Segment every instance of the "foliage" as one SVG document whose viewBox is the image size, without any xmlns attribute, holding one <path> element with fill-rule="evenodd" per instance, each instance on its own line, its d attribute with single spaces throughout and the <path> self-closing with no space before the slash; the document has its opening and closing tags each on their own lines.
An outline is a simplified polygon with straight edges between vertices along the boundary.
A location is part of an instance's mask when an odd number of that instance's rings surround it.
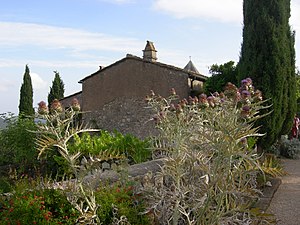
<svg viewBox="0 0 300 225">
<path fill-rule="evenodd" d="M 211 66 L 209 71 L 212 76 L 207 79 L 204 85 L 206 94 L 210 94 L 216 91 L 218 92 L 222 92 L 224 87 L 228 82 L 233 82 L 231 83 L 237 84 L 236 77 L 237 73 L 235 63 L 232 61 L 227 62 L 227 63 L 219 65 L 218 64 L 214 64 Z"/>
<path fill-rule="evenodd" d="M 34 115 L 33 102 L 33 94 L 32 83 L 30 75 L 30 73 L 28 65 L 26 65 L 25 70 L 25 72 L 23 78 L 23 82 L 21 86 L 20 93 L 19 111 L 19 115 L 22 116 L 30 116 Z"/>
<path fill-rule="evenodd" d="M 273 106 L 273 113 L 269 116 L 259 121 L 258 126 L 262 126 L 260 132 L 268 134 L 264 138 L 259 140 L 259 144 L 265 149 L 269 147 L 283 134 L 287 134 L 291 129 L 294 115 L 296 111 L 295 68 L 295 51 L 294 46 L 295 40 L 295 33 L 291 31 L 289 23 L 290 11 L 290 0 L 265 0 L 263 1 L 244 1 L 244 17 L 243 40 L 240 60 L 238 64 L 239 73 L 238 78 L 240 80 L 247 76 L 251 76 L 259 89 L 263 92 L 265 98 L 272 98 L 271 103 Z"/>
<path fill-rule="evenodd" d="M 74 123 L 75 119 L 79 112 L 78 111 L 74 111 L 72 107 L 66 111 L 61 111 L 61 107 L 52 107 L 52 114 L 44 114 L 40 116 L 47 122 L 38 124 L 38 131 L 39 135 L 36 142 L 39 152 L 39 157 L 46 153 L 49 148 L 55 147 L 60 155 L 61 155 L 68 164 L 75 178 L 75 182 L 69 184 L 67 188 L 62 188 L 65 192 L 68 200 L 72 205 L 80 214 L 78 221 L 85 223 L 89 223 L 94 224 L 100 222 L 97 213 L 98 205 L 95 200 L 94 192 L 90 186 L 83 183 L 83 179 L 87 174 L 87 167 L 80 167 L 80 163 L 78 160 L 82 152 L 77 152 L 71 153 L 68 148 L 68 142 L 77 134 L 85 132 L 92 132 L 97 130 L 82 127 L 82 125 Z M 100 159 L 95 159 L 91 157 L 91 162 L 100 161 Z M 101 156 L 109 157 L 104 151 Z M 39 109 L 39 112 L 46 112 L 45 110 Z"/>
<path fill-rule="evenodd" d="M 0 174 L 0 194 L 3 193 L 7 193 L 11 191 L 12 190 L 10 180 L 6 177 L 3 176 L 3 178 Z"/>
<path fill-rule="evenodd" d="M 300 143 L 299 139 L 293 138 L 289 140 L 286 136 L 282 136 L 280 141 L 279 150 L 280 150 L 280 154 L 285 157 L 295 159 L 299 158 L 300 150 Z"/>
<path fill-rule="evenodd" d="M 40 107 L 38 111 L 46 122 L 38 124 L 38 133 L 37 144 L 39 152 L 39 157 L 47 153 L 49 148 L 55 147 L 60 155 L 66 162 L 73 175 L 74 181 L 66 180 L 61 183 L 55 183 L 56 188 L 63 190 L 68 200 L 74 208 L 78 211 L 80 215 L 77 220 L 77 224 L 100 224 L 101 222 L 97 212 L 100 206 L 97 202 L 94 189 L 93 181 L 84 181 L 84 179 L 87 175 L 96 171 L 100 172 L 97 165 L 105 160 L 113 160 L 121 157 L 118 153 L 105 150 L 98 152 L 96 157 L 89 154 L 86 158 L 81 151 L 83 149 L 77 149 L 69 150 L 69 142 L 80 135 L 79 134 L 87 132 L 95 132 L 99 130 L 85 128 L 75 120 L 80 113 L 78 105 L 73 105 L 67 110 L 63 111 L 58 101 L 56 104 L 51 106 L 51 114 L 47 113 L 50 111 L 45 108 L 45 104 L 39 104 Z"/>
<path fill-rule="evenodd" d="M 152 182 L 144 185 L 145 191 L 144 195 L 148 208 L 147 212 L 153 212 L 158 224 L 254 224 L 260 221 L 265 225 L 269 222 L 257 211 L 251 209 L 251 205 L 257 200 L 259 191 L 257 187 L 256 177 L 259 169 L 259 157 L 255 148 L 250 148 L 247 142 L 248 138 L 262 136 L 257 133 L 258 129 L 254 127 L 253 122 L 261 117 L 258 112 L 264 108 L 260 92 L 253 89 L 251 79 L 248 78 L 241 88 L 237 88 L 231 83 L 226 86 L 224 94 L 216 93 L 212 96 L 201 95 L 200 98 L 189 98 L 189 101 L 181 100 L 178 104 L 174 104 L 177 98 L 174 89 L 170 98 L 163 98 L 152 93 L 146 98 L 150 105 L 157 113 L 154 117 L 157 127 L 161 131 L 155 142 L 154 148 L 164 153 L 166 157 L 161 173 L 149 178 Z"/>
<path fill-rule="evenodd" d="M 113 153 L 117 153 L 117 154 L 125 157 L 134 162 L 131 163 L 139 163 L 147 161 L 151 156 L 151 152 L 149 149 L 150 145 L 149 141 L 145 140 L 144 141 L 140 140 L 132 135 L 128 134 L 124 135 L 116 131 L 112 134 L 106 131 L 100 131 L 100 135 L 91 135 L 85 132 L 82 136 L 76 135 L 74 137 L 74 141 L 68 145 L 70 152 L 76 152 L 81 151 L 82 155 L 86 156 L 90 155 L 94 156 L 98 156 L 100 152 L 107 151 Z"/>
<path fill-rule="evenodd" d="M 262 170 L 264 173 L 265 174 L 272 177 L 276 177 L 285 175 L 287 173 L 285 173 L 280 161 L 277 157 L 276 155 L 272 154 L 266 154 L 265 156 L 264 154 L 263 160 L 260 161 L 260 166 Z"/>
<path fill-rule="evenodd" d="M 16 186 L 14 193 L 9 195 L 8 194 L 0 196 L 0 204 L 3 208 L 0 208 L 0 223 L 3 224 L 61 224 L 73 224 L 76 220 L 78 214 L 74 208 L 70 205 L 65 196 L 59 191 L 57 190 L 42 189 L 40 190 L 36 189 L 32 189 L 32 185 L 37 183 L 24 181 L 20 181 Z"/>
<path fill-rule="evenodd" d="M 3 130 L 0 131 L 0 166 L 12 167 L 16 168 L 19 173 L 32 173 L 39 164 L 37 157 L 38 153 L 36 150 L 34 142 L 36 135 L 29 130 L 36 130 L 36 126 L 34 122 L 31 118 L 18 118 L 11 114 L 3 114 L 1 115 L 7 123 L 7 127 Z"/>
<path fill-rule="evenodd" d="M 141 215 L 141 213 L 144 209 L 142 199 L 140 194 L 135 193 L 134 186 L 127 184 L 114 184 L 114 187 L 105 187 L 97 190 L 96 195 L 96 200 L 101 206 L 98 211 L 98 215 L 103 224 L 115 224 L 114 222 L 118 220 L 123 220 L 124 224 L 127 220 L 128 224 L 142 224 L 144 225 L 149 224 L 149 220 L 146 215 Z"/>
<path fill-rule="evenodd" d="M 297 69 L 296 78 L 296 92 L 297 106 L 297 110 L 299 116 L 300 114 L 300 71 L 298 70 Z"/>
<path fill-rule="evenodd" d="M 55 71 L 54 70 L 55 75 L 54 79 L 52 83 L 52 88 L 51 86 L 50 91 L 48 95 L 48 105 L 50 106 L 52 103 L 54 99 L 58 99 L 58 100 L 63 98 L 64 96 L 64 84 L 59 74 L 59 72 Z"/>
</svg>

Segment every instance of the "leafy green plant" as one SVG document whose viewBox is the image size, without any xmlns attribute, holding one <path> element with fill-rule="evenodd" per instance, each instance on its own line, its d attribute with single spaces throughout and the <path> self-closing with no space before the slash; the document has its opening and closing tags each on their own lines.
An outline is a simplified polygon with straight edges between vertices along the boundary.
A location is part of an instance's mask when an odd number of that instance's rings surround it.
<svg viewBox="0 0 300 225">
<path fill-rule="evenodd" d="M 83 135 L 74 135 L 74 141 L 69 144 L 68 147 L 71 152 L 76 152 L 81 151 L 83 156 L 89 156 L 87 155 L 98 156 L 102 151 L 107 151 L 114 154 L 116 153 L 129 159 L 135 163 L 140 163 L 149 160 L 151 157 L 150 145 L 149 141 L 145 140 L 144 141 L 140 140 L 132 135 L 128 134 L 124 135 L 119 132 L 115 131 L 114 133 L 110 133 L 106 131 L 100 131 L 100 135 L 94 134 L 92 135 L 88 133 L 84 133 Z"/>
<path fill-rule="evenodd" d="M 54 147 L 63 159 L 68 167 L 74 179 L 70 180 L 67 179 L 60 182 L 56 182 L 51 185 L 56 188 L 62 190 L 70 204 L 76 209 L 79 214 L 77 221 L 76 219 L 77 224 L 101 224 L 101 222 L 97 212 L 101 207 L 97 201 L 94 188 L 93 181 L 84 179 L 89 173 L 97 171 L 99 172 L 99 163 L 100 163 L 106 160 L 112 160 L 120 158 L 120 154 L 115 151 L 104 150 L 100 151 L 93 155 L 89 154 L 89 151 L 94 152 L 94 146 L 92 142 L 88 142 L 89 144 L 76 149 L 70 150 L 69 143 L 74 140 L 73 142 L 80 141 L 80 133 L 97 132 L 98 130 L 83 127 L 76 119 L 80 113 L 79 111 L 80 107 L 76 101 L 76 105 L 64 111 L 63 111 L 59 101 L 53 101 L 50 111 L 50 114 L 44 103 L 39 105 L 40 107 L 38 111 L 46 122 L 38 124 L 38 137 L 36 142 L 39 152 L 39 157 L 47 153 L 48 150 Z M 86 136 L 87 140 L 92 137 Z M 87 158 L 84 153 L 88 154 Z"/>
<path fill-rule="evenodd" d="M 84 176 L 87 175 L 87 168 L 80 167 L 80 163 L 78 160 L 81 154 L 80 151 L 71 153 L 68 148 L 68 142 L 77 134 L 85 132 L 92 132 L 97 130 L 82 127 L 82 125 L 78 124 L 75 119 L 80 112 L 71 107 L 69 110 L 63 111 L 59 101 L 53 101 L 51 108 L 51 114 L 48 114 L 48 111 L 44 104 L 40 104 L 39 112 L 46 123 L 42 123 L 38 124 L 38 131 L 39 135 L 36 142 L 39 152 L 39 158 L 50 148 L 56 147 L 58 152 L 67 163 L 75 179 L 74 183 L 70 184 L 67 188 L 63 188 L 68 200 L 72 205 L 80 214 L 78 221 L 81 223 L 92 223 L 90 224 L 100 223 L 97 214 L 98 205 L 95 200 L 94 192 L 91 187 L 83 183 Z M 107 153 L 103 152 L 101 156 L 108 157 Z M 96 160 L 100 162 L 100 159 Z"/>
<path fill-rule="evenodd" d="M 152 142 L 155 143 L 154 149 L 158 149 L 165 156 L 165 162 L 160 173 L 154 176 L 144 190 L 145 201 L 148 205 L 148 211 L 153 213 L 159 224 L 241 224 L 254 223 L 260 221 L 250 210 L 252 204 L 257 200 L 260 192 L 257 188 L 256 176 L 261 169 L 259 163 L 259 156 L 256 151 L 255 145 L 248 143 L 248 139 L 262 136 L 254 126 L 254 121 L 262 117 L 258 112 L 264 108 L 261 93 L 253 88 L 251 78 L 244 80 L 240 89 L 231 83 L 227 84 L 224 94 L 215 93 L 211 96 L 202 95 L 188 100 L 182 100 L 175 104 L 177 97 L 174 89 L 170 98 L 163 98 L 152 93 L 146 98 L 150 105 L 157 113 L 153 118 L 161 134 Z"/>
</svg>

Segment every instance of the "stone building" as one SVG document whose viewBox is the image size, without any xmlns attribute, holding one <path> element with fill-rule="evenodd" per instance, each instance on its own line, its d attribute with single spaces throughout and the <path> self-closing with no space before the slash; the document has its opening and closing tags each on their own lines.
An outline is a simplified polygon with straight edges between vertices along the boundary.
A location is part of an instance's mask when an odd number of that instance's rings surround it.
<svg viewBox="0 0 300 225">
<path fill-rule="evenodd" d="M 156 50 L 152 42 L 148 41 L 143 52 L 143 58 L 135 56 L 129 54 L 124 58 L 106 67 L 102 67 L 96 72 L 86 77 L 79 81 L 82 85 L 82 91 L 74 94 L 63 99 L 61 101 L 64 106 L 70 105 L 70 101 L 75 97 L 80 101 L 82 109 L 85 113 L 83 117 L 83 121 L 99 128 L 111 131 L 115 129 L 123 133 L 130 133 L 142 138 L 154 134 L 154 124 L 150 120 L 152 112 L 146 106 L 144 98 L 151 90 L 160 95 L 166 97 L 170 95 L 171 88 L 175 88 L 177 94 L 182 98 L 186 98 L 194 92 L 201 88 L 207 77 L 199 73 L 193 64 L 191 59 L 184 69 L 169 65 L 157 62 Z"/>
</svg>

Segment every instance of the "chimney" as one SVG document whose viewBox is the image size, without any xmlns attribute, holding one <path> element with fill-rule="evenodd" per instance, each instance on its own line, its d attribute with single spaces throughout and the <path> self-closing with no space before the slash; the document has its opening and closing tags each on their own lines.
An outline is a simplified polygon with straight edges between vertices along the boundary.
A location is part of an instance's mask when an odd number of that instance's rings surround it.
<svg viewBox="0 0 300 225">
<path fill-rule="evenodd" d="M 143 59 L 148 61 L 155 62 L 156 62 L 157 59 L 156 54 L 157 50 L 156 52 L 153 42 L 147 41 L 147 43 L 145 49 L 143 51 Z"/>
</svg>

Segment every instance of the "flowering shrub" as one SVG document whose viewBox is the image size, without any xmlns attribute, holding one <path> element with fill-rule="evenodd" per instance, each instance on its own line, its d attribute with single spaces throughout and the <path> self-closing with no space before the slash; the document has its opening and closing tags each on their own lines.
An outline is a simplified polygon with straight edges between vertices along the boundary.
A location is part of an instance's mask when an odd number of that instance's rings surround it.
<svg viewBox="0 0 300 225">
<path fill-rule="evenodd" d="M 163 98 L 152 92 L 146 98 L 150 106 L 157 112 L 153 119 L 161 134 L 154 140 L 156 155 L 162 154 L 166 157 L 162 171 L 153 178 L 153 182 L 145 187 L 145 198 L 148 205 L 148 212 L 152 213 L 156 219 L 158 224 L 228 224 L 251 224 L 261 220 L 266 223 L 265 218 L 260 218 L 251 211 L 249 206 L 257 200 L 259 192 L 257 188 L 256 178 L 259 158 L 255 148 L 250 148 L 248 144 L 248 138 L 262 136 L 258 132 L 258 128 L 254 127 L 253 122 L 262 116 L 258 112 L 264 108 L 261 92 L 254 89 L 251 78 L 243 80 L 240 89 L 229 82 L 225 88 L 224 93 L 215 93 L 209 96 L 203 94 L 197 97 L 182 100 L 176 103 L 178 97 L 173 89 L 169 98 Z"/>
<path fill-rule="evenodd" d="M 104 224 L 141 224 L 145 225 L 150 224 L 148 217 L 139 213 L 144 210 L 144 203 L 142 202 L 142 198 L 140 194 L 135 193 L 135 189 L 133 185 L 127 184 L 116 183 L 113 187 L 106 187 L 96 190 L 96 197 L 97 201 L 102 207 L 98 210 L 98 214 L 100 221 Z M 119 222 L 121 221 L 124 223 Z"/>
<path fill-rule="evenodd" d="M 10 225 L 17 224 L 23 225 L 32 224 L 73 224 L 76 220 L 77 216 L 77 212 L 70 204 L 62 194 L 55 190 L 31 191 L 27 190 L 23 190 L 14 194 L 10 196 L 0 196 L 0 204 L 2 205 L 2 209 L 0 209 L 0 224 L 7 225 L 12 224 Z"/>
</svg>

